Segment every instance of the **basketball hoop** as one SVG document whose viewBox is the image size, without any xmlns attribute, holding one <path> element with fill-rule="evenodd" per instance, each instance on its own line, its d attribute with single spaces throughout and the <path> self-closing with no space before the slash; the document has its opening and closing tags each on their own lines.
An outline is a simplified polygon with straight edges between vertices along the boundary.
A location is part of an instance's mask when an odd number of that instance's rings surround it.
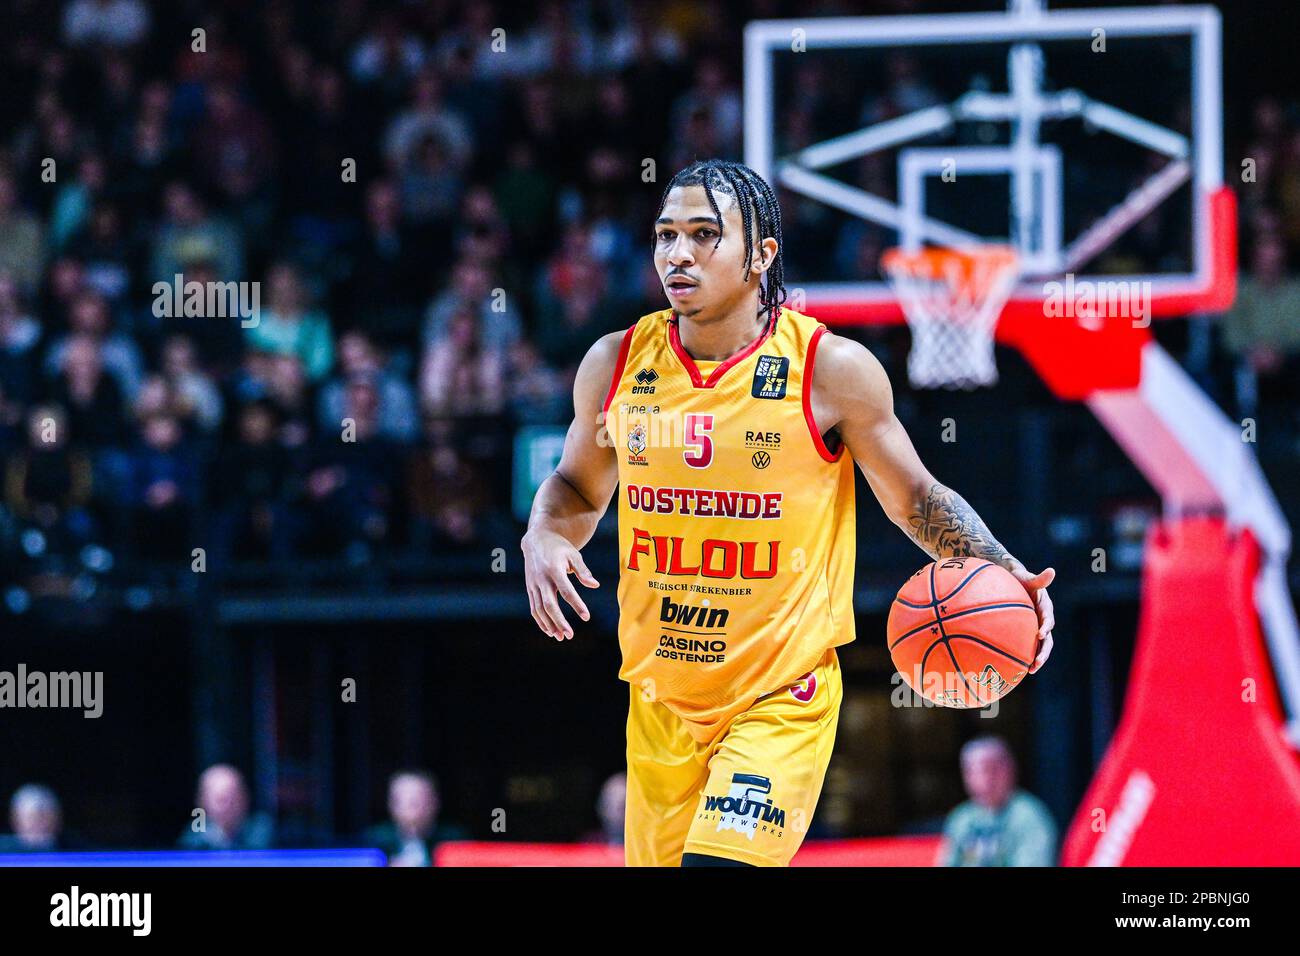
<svg viewBox="0 0 1300 956">
<path fill-rule="evenodd" d="M 1019 275 L 1017 254 L 1007 246 L 984 245 L 964 249 L 925 247 L 915 250 L 891 248 L 882 255 L 882 267 L 889 277 L 912 332 L 912 345 L 908 363 L 909 379 L 916 388 L 972 388 L 995 384 L 997 377 L 993 346 L 996 323 Z"/>
</svg>

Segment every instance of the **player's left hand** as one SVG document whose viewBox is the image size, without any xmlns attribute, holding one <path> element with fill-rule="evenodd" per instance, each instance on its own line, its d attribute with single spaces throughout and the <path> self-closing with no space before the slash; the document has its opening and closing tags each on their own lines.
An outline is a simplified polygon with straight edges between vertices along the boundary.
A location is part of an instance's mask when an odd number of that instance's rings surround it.
<svg viewBox="0 0 1300 956">
<path fill-rule="evenodd" d="M 1021 565 L 1010 571 L 1024 586 L 1034 602 L 1039 622 L 1039 648 L 1038 653 L 1028 672 L 1032 674 L 1037 672 L 1047 661 L 1053 646 L 1054 611 L 1052 602 L 1047 590 L 1048 585 L 1054 580 L 1055 572 L 1051 567 L 1035 574 Z"/>
</svg>

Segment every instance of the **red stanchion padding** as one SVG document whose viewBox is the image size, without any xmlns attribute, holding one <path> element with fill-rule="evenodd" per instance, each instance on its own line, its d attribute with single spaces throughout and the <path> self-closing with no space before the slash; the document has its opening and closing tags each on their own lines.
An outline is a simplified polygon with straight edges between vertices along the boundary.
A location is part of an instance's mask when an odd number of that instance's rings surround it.
<svg viewBox="0 0 1300 956">
<path fill-rule="evenodd" d="M 1251 594 L 1260 552 L 1250 532 L 1230 532 L 1221 519 L 1195 518 L 1162 523 L 1151 529 L 1146 546 L 1138 637 L 1122 718 L 1111 745 L 1070 826 L 1061 856 L 1064 865 L 1187 866 L 1267 866 L 1300 864 L 1300 761 L 1284 739 L 1281 707 Z"/>
<path fill-rule="evenodd" d="M 603 867 L 624 865 L 623 847 L 598 844 L 511 843 L 459 841 L 439 845 L 435 855 L 436 865 L 454 867 Z M 795 856 L 792 866 L 931 866 L 937 854 L 940 841 L 939 836 L 910 836 L 876 839 L 807 841 Z"/>
</svg>

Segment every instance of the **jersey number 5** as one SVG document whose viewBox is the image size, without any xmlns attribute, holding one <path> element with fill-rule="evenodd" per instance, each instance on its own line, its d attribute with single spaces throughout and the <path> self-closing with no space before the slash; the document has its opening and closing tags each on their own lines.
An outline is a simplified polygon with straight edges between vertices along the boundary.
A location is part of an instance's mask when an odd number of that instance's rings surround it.
<svg viewBox="0 0 1300 956">
<path fill-rule="evenodd" d="M 712 429 L 714 418 L 713 414 L 689 413 L 685 416 L 684 428 L 686 448 L 683 453 L 684 460 L 690 467 L 705 468 L 710 464 L 713 456 L 713 440 L 709 433 Z"/>
</svg>

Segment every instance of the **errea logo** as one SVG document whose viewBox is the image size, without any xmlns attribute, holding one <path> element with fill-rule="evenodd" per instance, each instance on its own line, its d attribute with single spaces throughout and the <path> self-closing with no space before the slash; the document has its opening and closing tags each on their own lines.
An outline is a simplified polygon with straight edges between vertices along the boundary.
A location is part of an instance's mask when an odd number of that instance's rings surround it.
<svg viewBox="0 0 1300 956">
<path fill-rule="evenodd" d="M 636 383 L 631 390 L 632 394 L 653 394 L 655 390 L 654 382 L 659 378 L 658 373 L 652 368 L 642 368 L 634 377 Z"/>
</svg>

